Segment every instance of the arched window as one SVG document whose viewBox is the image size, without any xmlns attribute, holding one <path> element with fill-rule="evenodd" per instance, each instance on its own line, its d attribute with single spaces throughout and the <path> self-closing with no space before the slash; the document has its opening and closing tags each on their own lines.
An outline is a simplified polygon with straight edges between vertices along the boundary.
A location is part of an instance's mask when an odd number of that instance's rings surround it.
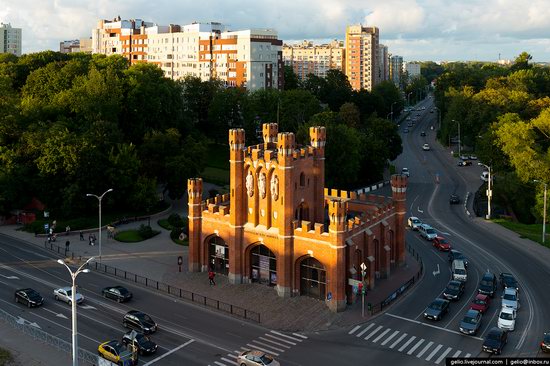
<svg viewBox="0 0 550 366">
<path fill-rule="evenodd" d="M 312 257 L 307 257 L 300 263 L 300 294 L 303 295 L 313 297 L 324 301 L 326 297 L 326 271 L 324 266 L 316 259 Z"/>
<path fill-rule="evenodd" d="M 223 239 L 216 235 L 214 235 L 208 240 L 209 260 L 209 269 L 211 269 L 215 272 L 222 274 L 227 275 L 229 271 L 229 250 L 228 246 Z"/>
<path fill-rule="evenodd" d="M 300 175 L 300 186 L 303 187 L 305 186 L 305 174 L 302 172 Z"/>
<path fill-rule="evenodd" d="M 273 286 L 277 284 L 276 260 L 276 256 L 269 248 L 262 244 L 261 244 L 254 247 L 250 252 L 250 261 L 251 265 L 250 270 L 251 270 L 250 277 L 253 282 L 257 282 Z"/>
</svg>

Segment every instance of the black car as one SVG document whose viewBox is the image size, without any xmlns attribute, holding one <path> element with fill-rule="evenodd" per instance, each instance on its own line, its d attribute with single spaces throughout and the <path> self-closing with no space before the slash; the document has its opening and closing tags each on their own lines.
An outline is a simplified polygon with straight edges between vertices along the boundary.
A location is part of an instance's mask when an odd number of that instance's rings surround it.
<svg viewBox="0 0 550 366">
<path fill-rule="evenodd" d="M 425 137 L 426 135 L 425 131 L 421 131 L 420 136 L 421 136 Z"/>
<path fill-rule="evenodd" d="M 451 194 L 450 198 L 449 200 L 450 204 L 459 204 L 460 202 L 460 198 L 455 194 Z"/>
<path fill-rule="evenodd" d="M 121 286 L 110 286 L 112 287 L 107 287 L 103 288 L 102 293 L 102 295 L 106 298 L 115 299 L 118 303 L 128 301 L 133 297 L 132 293 L 125 288 Z"/>
<path fill-rule="evenodd" d="M 440 320 L 443 316 L 443 315 L 449 311 L 449 301 L 441 298 L 437 298 L 425 309 L 424 316 L 425 318 L 435 320 Z"/>
<path fill-rule="evenodd" d="M 504 346 L 507 342 L 507 332 L 503 330 L 493 326 L 487 334 L 485 338 L 484 342 L 482 346 L 482 350 L 486 352 L 493 353 L 499 355 L 501 354 Z"/>
<path fill-rule="evenodd" d="M 449 251 L 448 258 L 449 262 L 453 263 L 451 262 L 454 260 L 461 260 L 463 261 L 466 268 L 468 267 L 468 260 L 460 251 L 452 249 L 452 250 Z"/>
<path fill-rule="evenodd" d="M 149 334 L 155 332 L 158 328 L 157 324 L 153 320 L 150 316 L 142 312 L 136 310 L 132 310 L 124 315 L 122 323 L 124 327 L 134 329 L 140 331 L 145 334 Z"/>
<path fill-rule="evenodd" d="M 496 292 L 497 285 L 497 281 L 496 276 L 492 273 L 488 271 L 483 275 L 483 276 L 479 284 L 478 291 L 478 293 L 487 295 L 493 298 Z"/>
<path fill-rule="evenodd" d="M 133 344 L 137 347 L 136 348 L 140 355 L 152 354 L 156 352 L 159 346 L 155 343 L 148 337 L 142 333 L 139 333 L 133 330 L 131 330 L 123 335 L 122 339 L 122 343 L 126 346 Z"/>
<path fill-rule="evenodd" d="M 472 162 L 470 161 L 465 160 L 467 161 L 460 161 L 456 164 L 459 166 L 471 166 L 472 164 Z"/>
<path fill-rule="evenodd" d="M 517 282 L 515 278 L 512 274 L 508 273 L 500 273 L 500 276 L 499 276 L 501 284 L 503 289 L 510 287 L 510 288 L 514 288 L 518 291 L 519 291 L 519 287 Z"/>
<path fill-rule="evenodd" d="M 550 332 L 548 333 L 544 333 L 543 339 L 541 342 L 540 346 L 540 350 L 543 352 L 550 352 Z"/>
<path fill-rule="evenodd" d="M 460 281 L 453 280 L 448 283 L 448 284 L 443 293 L 443 297 L 444 297 L 449 300 L 459 300 L 463 293 L 464 293 L 465 287 L 464 282 Z"/>
<path fill-rule="evenodd" d="M 30 288 L 26 288 L 24 289 L 20 289 L 16 290 L 14 295 L 16 303 L 21 303 L 26 305 L 30 308 L 39 306 L 43 304 L 44 298 L 36 291 Z"/>
</svg>

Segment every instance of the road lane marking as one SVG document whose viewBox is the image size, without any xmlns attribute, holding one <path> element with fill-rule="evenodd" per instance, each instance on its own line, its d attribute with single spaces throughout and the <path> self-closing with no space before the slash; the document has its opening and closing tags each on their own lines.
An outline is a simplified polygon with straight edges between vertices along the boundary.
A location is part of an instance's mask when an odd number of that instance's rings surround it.
<svg viewBox="0 0 550 366">
<path fill-rule="evenodd" d="M 463 357 L 465 358 L 469 358 L 472 356 L 470 355 L 472 354 L 468 353 Z"/>
<path fill-rule="evenodd" d="M 378 326 L 375 330 L 365 337 L 364 339 L 367 340 L 373 336 L 375 334 L 381 329 L 384 327 L 382 326 Z"/>
<path fill-rule="evenodd" d="M 418 342 L 406 353 L 409 355 L 410 355 L 423 343 L 424 343 L 425 340 L 424 339 L 420 339 L 419 342 Z"/>
<path fill-rule="evenodd" d="M 259 344 L 261 346 L 272 349 L 279 352 L 285 352 L 285 350 L 276 347 L 257 340 L 254 340 L 250 342 L 252 343 Z"/>
<path fill-rule="evenodd" d="M 291 333 L 294 335 L 303 339 L 308 339 L 308 337 L 298 333 Z"/>
<path fill-rule="evenodd" d="M 452 356 L 452 358 L 456 358 L 463 352 L 459 350 Z"/>
<path fill-rule="evenodd" d="M 356 335 L 356 337 L 360 337 L 364 334 L 371 328 L 376 324 L 372 323 L 370 324 L 369 324 L 366 328 Z"/>
<path fill-rule="evenodd" d="M 388 313 L 384 313 L 384 315 L 389 316 L 403 320 L 428 327 L 430 327 L 436 329 L 463 336 L 465 336 L 464 334 L 457 331 L 452 330 L 430 324 L 415 320 L 403 317 L 393 314 Z M 484 339 L 480 337 L 472 336 L 467 336 L 467 337 L 483 341 Z"/>
<path fill-rule="evenodd" d="M 407 342 L 398 349 L 399 352 L 401 352 L 409 345 L 414 341 L 415 338 L 416 340 L 416 336 L 412 336 Z"/>
<path fill-rule="evenodd" d="M 227 366 L 227 365 L 218 361 L 214 361 L 214 365 L 215 364 L 219 366 Z"/>
<path fill-rule="evenodd" d="M 237 359 L 239 357 L 237 355 L 231 354 L 227 354 L 227 356 Z"/>
<path fill-rule="evenodd" d="M 285 348 L 290 349 L 291 347 L 287 345 L 277 342 L 274 341 L 263 337 L 257 337 L 260 339 L 264 341 L 272 343 Z"/>
<path fill-rule="evenodd" d="M 221 360 L 228 362 L 231 364 L 232 364 L 236 361 L 228 359 L 224 357 L 221 357 Z"/>
<path fill-rule="evenodd" d="M 391 331 L 391 329 L 387 329 L 379 335 L 377 335 L 379 336 L 372 341 L 374 343 L 376 343 L 377 342 L 389 332 Z"/>
<path fill-rule="evenodd" d="M 422 356 L 434 343 L 435 342 L 431 341 L 420 351 L 422 352 L 418 353 L 416 357 L 418 358 L 422 357 Z"/>
<path fill-rule="evenodd" d="M 42 309 L 49 312 L 53 314 L 57 317 L 64 318 L 64 319 L 68 319 L 68 317 L 61 313 L 57 313 L 53 311 L 46 308 L 42 307 Z"/>
<path fill-rule="evenodd" d="M 434 356 L 443 346 L 440 343 L 425 360 L 428 361 L 430 361 Z"/>
<path fill-rule="evenodd" d="M 190 339 L 190 340 L 183 344 L 165 353 L 158 357 L 144 364 L 143 366 L 147 366 L 152 364 L 162 359 L 175 352 L 184 347 L 185 347 L 195 341 L 192 339 Z"/>
<path fill-rule="evenodd" d="M 385 345 L 399 333 L 399 331 L 395 331 L 394 333 L 384 340 L 385 341 L 381 343 L 381 345 Z"/>
<path fill-rule="evenodd" d="M 401 335 L 390 347 L 390 349 L 393 349 L 397 344 L 401 342 L 401 340 L 407 336 L 407 333 L 405 333 Z"/>
<path fill-rule="evenodd" d="M 277 340 L 293 345 L 297 345 L 298 344 L 284 339 L 282 339 L 280 338 L 272 335 L 268 333 L 266 333 L 265 336 L 276 339 Z"/>
<path fill-rule="evenodd" d="M 288 338 L 294 341 L 301 342 L 304 340 L 300 339 L 287 335 L 284 334 L 276 331 L 273 331 L 272 329 L 271 333 L 277 334 L 277 335 Z"/>
<path fill-rule="evenodd" d="M 449 354 L 452 349 L 451 347 L 448 347 L 446 351 L 434 362 L 437 364 L 439 364 L 447 355 L 448 354 Z"/>
<path fill-rule="evenodd" d="M 279 354 L 256 346 L 255 345 L 247 344 L 246 345 L 254 349 L 258 349 L 259 350 L 267 353 L 270 354 L 277 356 L 279 356 Z"/>
<path fill-rule="evenodd" d="M 357 326 L 353 328 L 350 332 L 347 333 L 350 335 L 351 335 L 360 328 L 361 328 L 361 325 L 357 325 Z"/>
</svg>

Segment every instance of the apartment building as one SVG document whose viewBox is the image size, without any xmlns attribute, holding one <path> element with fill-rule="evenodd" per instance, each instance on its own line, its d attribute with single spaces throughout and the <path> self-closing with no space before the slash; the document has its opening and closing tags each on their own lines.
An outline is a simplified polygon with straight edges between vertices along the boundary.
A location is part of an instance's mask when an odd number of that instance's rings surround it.
<svg viewBox="0 0 550 366">
<path fill-rule="evenodd" d="M 382 44 L 379 44 L 378 61 L 378 81 L 380 82 L 389 80 L 389 66 L 388 51 L 388 47 Z"/>
<path fill-rule="evenodd" d="M 417 77 L 421 75 L 421 67 L 420 63 L 414 62 L 404 62 L 403 67 L 403 71 L 408 77 L 409 81 L 416 77 Z"/>
<path fill-rule="evenodd" d="M 390 80 L 394 83 L 396 87 L 400 87 L 402 79 L 403 61 L 403 57 L 395 55 L 391 55 L 393 56 L 390 56 Z"/>
<path fill-rule="evenodd" d="M 69 40 L 60 42 L 60 53 L 72 53 L 77 52 L 92 53 L 92 37 L 88 38 L 83 38 L 75 40 Z"/>
<path fill-rule="evenodd" d="M 9 24 L 0 23 L 0 53 L 9 53 L 13 54 L 17 56 L 21 56 L 22 50 L 22 28 L 14 28 Z"/>
<path fill-rule="evenodd" d="M 345 74 L 347 75 L 353 89 L 357 90 L 364 89 L 371 91 L 374 86 L 379 82 L 377 69 L 379 63 L 378 59 L 379 45 L 379 29 L 376 27 L 364 27 L 361 25 L 353 25 L 346 28 L 346 45 L 345 52 L 346 56 L 345 65 Z"/>
<path fill-rule="evenodd" d="M 283 58 L 285 66 L 291 66 L 294 72 L 300 80 L 304 80 L 308 74 L 313 74 L 319 77 L 326 77 L 327 70 L 336 69 L 344 72 L 345 60 L 345 49 L 343 41 L 334 40 L 327 44 L 315 45 L 310 41 L 304 40 L 301 44 L 287 45 L 283 45 Z"/>
<path fill-rule="evenodd" d="M 94 52 L 106 54 L 122 54 L 132 62 L 147 62 L 154 63 L 162 69 L 166 77 L 177 79 L 190 75 L 198 77 L 205 81 L 216 78 L 223 81 L 228 87 L 245 87 L 251 91 L 268 88 L 283 89 L 283 79 L 282 41 L 278 39 L 276 31 L 269 29 L 255 29 L 231 31 L 220 23 L 195 23 L 182 26 L 176 25 L 162 26 L 137 20 L 121 21 L 119 17 L 113 21 L 100 21 L 93 33 Z"/>
</svg>

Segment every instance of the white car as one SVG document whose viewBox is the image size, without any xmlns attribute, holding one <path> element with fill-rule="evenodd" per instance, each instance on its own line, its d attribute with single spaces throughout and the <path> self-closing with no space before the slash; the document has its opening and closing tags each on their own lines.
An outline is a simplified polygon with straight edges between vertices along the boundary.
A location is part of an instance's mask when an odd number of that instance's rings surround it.
<svg viewBox="0 0 550 366">
<path fill-rule="evenodd" d="M 62 287 L 64 288 L 55 289 L 54 292 L 54 296 L 55 300 L 67 302 L 70 306 L 72 303 L 72 291 L 71 287 Z M 75 295 L 77 305 L 83 302 L 84 300 L 84 296 L 78 292 Z"/>
<path fill-rule="evenodd" d="M 437 234 L 436 230 L 429 225 L 427 224 L 421 224 L 419 227 L 419 231 L 422 237 L 430 241 L 437 237 Z"/>
<path fill-rule="evenodd" d="M 401 174 L 406 176 L 409 177 L 410 177 L 410 173 L 408 168 L 402 168 Z"/>
<path fill-rule="evenodd" d="M 418 230 L 421 224 L 423 223 L 416 217 L 413 216 L 408 218 L 408 226 L 413 230 Z"/>
<path fill-rule="evenodd" d="M 514 331 L 515 328 L 516 310 L 510 308 L 504 307 L 501 310 L 499 315 L 497 324 L 498 328 L 508 331 Z"/>
<path fill-rule="evenodd" d="M 504 307 L 512 309 L 516 311 L 520 308 L 519 297 L 518 291 L 514 288 L 505 288 L 504 293 L 502 296 L 502 307 Z"/>
<path fill-rule="evenodd" d="M 422 148 L 424 151 L 429 151 L 430 149 L 429 144 L 425 143 Z"/>
</svg>

